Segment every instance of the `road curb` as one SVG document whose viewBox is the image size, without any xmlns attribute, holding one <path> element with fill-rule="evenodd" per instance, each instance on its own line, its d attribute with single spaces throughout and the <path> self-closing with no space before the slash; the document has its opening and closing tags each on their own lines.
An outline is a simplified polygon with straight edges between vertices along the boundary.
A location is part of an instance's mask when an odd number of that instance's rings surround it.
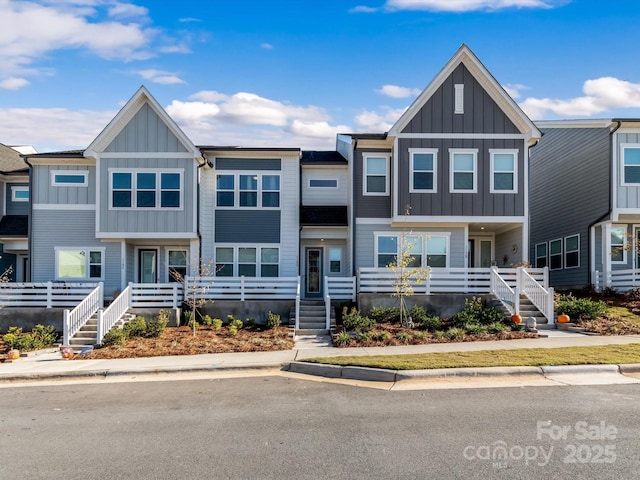
<svg viewBox="0 0 640 480">
<path fill-rule="evenodd" d="M 610 364 L 608 365 L 572 365 L 550 366 L 544 366 L 540 367 L 545 375 L 560 374 L 585 374 L 608 373 L 621 373 L 620 365 Z"/>
<path fill-rule="evenodd" d="M 398 371 L 396 374 L 396 381 L 413 381 L 423 379 L 429 379 L 459 377 L 470 378 L 470 377 L 483 378 L 490 378 L 516 376 L 544 376 L 540 367 L 528 367 L 492 367 L 470 368 L 452 368 L 421 370 L 414 370 Z"/>
</svg>

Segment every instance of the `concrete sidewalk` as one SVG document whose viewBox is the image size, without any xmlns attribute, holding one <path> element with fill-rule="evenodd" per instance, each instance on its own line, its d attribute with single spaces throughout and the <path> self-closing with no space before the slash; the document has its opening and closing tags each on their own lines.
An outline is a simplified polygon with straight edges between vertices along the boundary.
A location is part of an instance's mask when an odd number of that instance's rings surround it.
<svg viewBox="0 0 640 480">
<path fill-rule="evenodd" d="M 301 372 L 318 374 L 317 365 L 299 367 L 297 362 L 308 358 L 353 355 L 387 355 L 420 353 L 530 348 L 548 348 L 640 343 L 640 335 L 626 336 L 594 336 L 556 330 L 543 330 L 542 334 L 548 336 L 535 339 L 433 344 L 422 345 L 364 348 L 310 348 L 271 352 L 231 353 L 101 360 L 64 360 L 58 351 L 24 357 L 16 361 L 0 363 L 0 382 L 15 382 L 33 380 L 52 380 L 68 378 L 104 378 L 113 376 L 208 372 L 279 369 Z M 397 374 L 409 378 L 461 375 L 474 376 L 488 375 L 491 370 L 480 368 L 476 369 L 449 369 L 445 372 L 429 370 L 414 372 L 397 372 L 392 375 L 387 374 L 374 378 L 381 381 L 397 381 Z M 334 367 L 334 369 L 350 368 L 345 378 L 359 378 L 363 380 L 374 380 L 370 370 L 351 367 Z M 517 374 L 515 370 L 502 369 L 498 371 L 503 375 Z M 335 376 L 335 372 L 324 376 Z"/>
</svg>

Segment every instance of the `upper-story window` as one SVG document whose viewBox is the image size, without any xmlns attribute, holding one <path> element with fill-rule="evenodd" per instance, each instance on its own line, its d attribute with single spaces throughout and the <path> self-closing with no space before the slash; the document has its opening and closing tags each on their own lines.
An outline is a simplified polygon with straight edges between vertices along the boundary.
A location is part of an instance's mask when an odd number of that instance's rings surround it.
<svg viewBox="0 0 640 480">
<path fill-rule="evenodd" d="M 216 207 L 267 208 L 276 208 L 280 207 L 280 175 L 266 174 L 218 174 L 216 177 Z"/>
<path fill-rule="evenodd" d="M 385 196 L 389 194 L 389 156 L 385 154 L 363 154 L 363 195 L 380 196 Z"/>
<path fill-rule="evenodd" d="M 13 202 L 28 202 L 30 198 L 29 190 L 29 186 L 11 186 L 11 197 Z"/>
<path fill-rule="evenodd" d="M 182 195 L 182 173 L 178 171 L 172 172 L 161 172 L 142 170 L 136 171 L 111 171 L 111 208 L 117 209 L 124 208 L 153 209 L 159 208 L 166 209 L 181 209 Z"/>
<path fill-rule="evenodd" d="M 622 185 L 636 185 L 640 184 L 640 144 L 622 144 L 622 158 L 623 166 Z"/>
<path fill-rule="evenodd" d="M 61 187 L 61 186 L 84 187 L 88 186 L 88 171 L 64 170 L 55 170 L 51 172 L 51 185 Z"/>
<path fill-rule="evenodd" d="M 437 163 L 437 149 L 409 149 L 410 163 L 410 184 L 409 188 L 411 193 L 437 193 L 436 185 Z"/>
<path fill-rule="evenodd" d="M 338 179 L 309 179 L 309 188 L 338 188 Z"/>
<path fill-rule="evenodd" d="M 450 191 L 456 193 L 477 193 L 477 149 L 450 149 Z"/>
<path fill-rule="evenodd" d="M 491 168 L 490 193 L 517 193 L 517 150 L 504 150 L 490 149 L 490 156 Z"/>
</svg>

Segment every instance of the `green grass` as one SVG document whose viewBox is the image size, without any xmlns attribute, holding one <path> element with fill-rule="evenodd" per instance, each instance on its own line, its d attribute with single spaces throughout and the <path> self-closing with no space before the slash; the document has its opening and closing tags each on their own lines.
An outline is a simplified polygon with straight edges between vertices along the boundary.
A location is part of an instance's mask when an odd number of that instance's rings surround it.
<svg viewBox="0 0 640 480">
<path fill-rule="evenodd" d="M 640 344 L 627 344 L 584 347 L 542 348 L 536 348 L 505 350 L 490 350 L 478 351 L 393 355 L 363 356 L 322 357 L 303 360 L 307 362 L 347 366 L 357 366 L 398 370 L 407 370 L 468 367 L 523 366 L 569 365 L 592 364 L 621 364 L 640 363 Z"/>
<path fill-rule="evenodd" d="M 628 310 L 626 307 L 609 307 L 607 311 L 607 315 L 611 317 L 618 317 L 623 319 L 628 320 L 636 324 L 640 324 L 640 316 L 637 315 Z"/>
</svg>

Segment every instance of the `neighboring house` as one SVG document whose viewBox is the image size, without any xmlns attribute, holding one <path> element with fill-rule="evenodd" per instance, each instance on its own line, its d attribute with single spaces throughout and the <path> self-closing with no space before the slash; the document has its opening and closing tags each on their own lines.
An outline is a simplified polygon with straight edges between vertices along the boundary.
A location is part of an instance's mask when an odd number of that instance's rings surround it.
<svg viewBox="0 0 640 480">
<path fill-rule="evenodd" d="M 1 185 L 0 198 L 1 213 L 0 226 L 0 275 L 9 268 L 11 272 L 8 276 L 9 280 L 23 282 L 29 280 L 28 241 L 29 206 L 30 195 L 29 186 L 29 168 L 16 149 L 0 144 L 0 181 Z"/>
<path fill-rule="evenodd" d="M 529 171 L 529 148 L 540 138 L 540 132 L 467 46 L 463 45 L 386 134 L 346 134 L 338 136 L 338 147 L 353 165 L 353 193 L 355 240 L 354 269 L 386 267 L 401 251 L 402 232 L 407 232 L 415 265 L 434 268 L 507 267 L 528 259 Z"/>
<path fill-rule="evenodd" d="M 544 135 L 531 154 L 531 259 L 535 267 L 549 266 L 550 285 L 567 289 L 592 285 L 600 289 L 609 286 L 623 291 L 640 284 L 638 277 L 640 226 L 640 119 L 606 119 L 602 120 L 576 120 L 536 122 Z"/>
<path fill-rule="evenodd" d="M 190 267 L 197 264 L 199 255 L 197 191 L 198 167 L 205 165 L 199 151 L 145 88 L 141 87 L 86 150 L 29 155 L 25 156 L 31 167 L 33 191 L 32 200 L 31 255 L 33 281 L 104 282 L 107 299 L 131 282 L 151 283 L 172 281 L 171 269 L 183 274 L 190 274 Z"/>
</svg>

